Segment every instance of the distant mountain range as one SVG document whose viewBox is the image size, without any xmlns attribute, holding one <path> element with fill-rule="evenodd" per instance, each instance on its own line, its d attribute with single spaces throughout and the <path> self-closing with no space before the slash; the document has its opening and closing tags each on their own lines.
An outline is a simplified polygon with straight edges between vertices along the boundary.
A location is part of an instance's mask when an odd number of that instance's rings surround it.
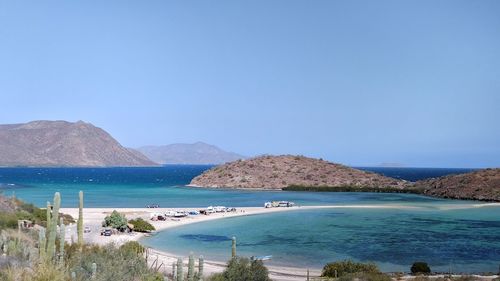
<svg viewBox="0 0 500 281">
<path fill-rule="evenodd" d="M 234 161 L 240 159 L 245 159 L 244 156 L 234 153 L 225 151 L 215 146 L 201 142 L 197 142 L 192 144 L 184 144 L 182 143 L 158 146 L 144 146 L 137 149 L 140 152 L 157 163 L 166 164 L 221 164 Z"/>
<path fill-rule="evenodd" d="M 139 152 L 125 148 L 109 134 L 101 128 L 96 127 L 91 124 L 80 121 L 74 123 L 65 121 L 33 121 L 28 123 L 0 125 L 0 166 L 96 166 L 100 167 L 111 166 L 149 166 L 158 165 Z"/>
</svg>

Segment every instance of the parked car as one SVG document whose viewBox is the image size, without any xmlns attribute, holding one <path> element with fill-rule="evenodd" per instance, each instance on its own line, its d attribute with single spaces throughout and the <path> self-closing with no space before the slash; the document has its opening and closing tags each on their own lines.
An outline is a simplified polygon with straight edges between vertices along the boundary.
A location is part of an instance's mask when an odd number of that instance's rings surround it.
<svg viewBox="0 0 500 281">
<path fill-rule="evenodd" d="M 111 229 L 105 229 L 101 231 L 101 236 L 111 236 L 112 234 L 112 233 Z"/>
<path fill-rule="evenodd" d="M 90 227 L 88 226 L 87 225 L 84 229 L 84 233 L 90 233 L 91 231 Z"/>
</svg>

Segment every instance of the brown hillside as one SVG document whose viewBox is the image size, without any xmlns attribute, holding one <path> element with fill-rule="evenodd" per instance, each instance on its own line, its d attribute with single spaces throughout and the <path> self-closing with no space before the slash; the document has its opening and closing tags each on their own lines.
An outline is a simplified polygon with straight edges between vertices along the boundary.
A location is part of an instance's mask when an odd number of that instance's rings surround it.
<svg viewBox="0 0 500 281">
<path fill-rule="evenodd" d="M 486 169 L 464 174 L 447 176 L 419 181 L 415 183 L 415 187 L 423 190 L 423 193 L 428 195 L 447 198 L 462 199 L 484 200 L 491 201 L 500 201 L 500 168 L 495 169 Z"/>
<path fill-rule="evenodd" d="M 406 182 L 370 172 L 355 169 L 345 166 L 321 160 L 298 156 L 284 155 L 282 156 L 263 156 L 250 159 L 237 161 L 218 166 L 211 169 L 196 177 L 191 181 L 191 185 L 195 186 L 219 188 L 252 188 L 281 189 L 293 185 L 309 186 L 313 187 L 320 186 L 340 187 L 387 188 L 392 188 L 403 189 Z"/>
<path fill-rule="evenodd" d="M 63 121 L 34 121 L 24 124 L 0 125 L 0 166 L 150 166 L 156 164 L 137 152 L 131 152 L 122 146 L 105 131 L 88 123 L 80 121 L 74 123 Z"/>
</svg>

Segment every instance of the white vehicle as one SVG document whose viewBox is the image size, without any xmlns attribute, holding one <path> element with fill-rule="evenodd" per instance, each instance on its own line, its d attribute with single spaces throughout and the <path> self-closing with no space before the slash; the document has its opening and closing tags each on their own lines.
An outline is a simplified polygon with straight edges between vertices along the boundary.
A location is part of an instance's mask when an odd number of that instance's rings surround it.
<svg viewBox="0 0 500 281">
<path fill-rule="evenodd" d="M 272 208 L 273 206 L 271 202 L 265 202 L 264 205 L 265 208 Z"/>
<path fill-rule="evenodd" d="M 167 217 L 174 217 L 177 212 L 173 211 L 168 211 L 163 214 Z"/>
<path fill-rule="evenodd" d="M 185 212 L 180 212 L 178 211 L 174 213 L 174 217 L 178 218 L 181 217 L 186 217 L 187 215 L 187 213 Z"/>
<path fill-rule="evenodd" d="M 209 213 L 215 213 L 216 212 L 213 206 L 210 206 L 206 208 L 206 212 Z"/>
<path fill-rule="evenodd" d="M 214 208 L 215 212 L 226 212 L 226 207 L 224 206 L 215 206 Z"/>
</svg>

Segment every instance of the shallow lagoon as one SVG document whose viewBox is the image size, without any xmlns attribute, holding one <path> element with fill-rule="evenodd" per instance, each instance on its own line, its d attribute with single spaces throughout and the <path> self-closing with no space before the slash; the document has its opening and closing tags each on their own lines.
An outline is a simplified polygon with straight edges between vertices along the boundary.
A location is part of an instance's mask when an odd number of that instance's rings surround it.
<svg viewBox="0 0 500 281">
<path fill-rule="evenodd" d="M 427 204 L 420 209 L 354 209 L 350 208 L 295 211 L 224 219 L 183 226 L 162 232 L 152 237 L 141 240 L 143 244 L 186 257 L 191 250 L 210 259 L 225 261 L 230 257 L 231 237 L 236 236 L 238 240 L 238 254 L 245 256 L 273 255 L 273 260 L 268 264 L 317 268 L 330 261 L 349 258 L 364 262 L 373 261 L 384 271 L 408 271 L 412 262 L 422 260 L 428 262 L 434 271 L 446 272 L 450 269 L 455 272 L 497 272 L 500 261 L 500 207 L 492 207 L 457 209 L 452 208 L 448 205 L 435 204 L 431 207 Z"/>
</svg>

